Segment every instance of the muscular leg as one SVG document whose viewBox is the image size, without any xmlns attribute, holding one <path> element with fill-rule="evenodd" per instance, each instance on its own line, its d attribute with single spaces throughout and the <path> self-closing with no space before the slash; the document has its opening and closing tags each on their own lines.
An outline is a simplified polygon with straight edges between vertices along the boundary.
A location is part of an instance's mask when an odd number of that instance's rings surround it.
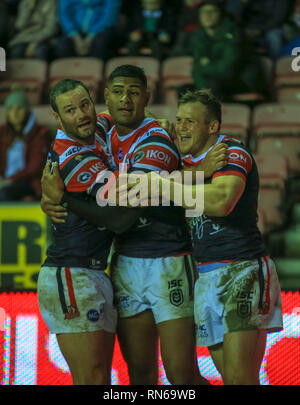
<svg viewBox="0 0 300 405">
<path fill-rule="evenodd" d="M 164 366 L 168 380 L 172 384 L 202 384 L 209 384 L 200 374 L 197 362 L 194 327 L 194 321 L 192 317 L 187 318 L 183 318 L 162 322 L 157 325 L 159 333 L 161 346 L 161 353 Z"/>
<path fill-rule="evenodd" d="M 259 373 L 262 360 L 264 355 L 266 343 L 266 330 L 252 330 L 250 331 L 242 331 L 225 334 L 223 344 L 221 345 L 210 347 L 209 349 L 217 368 L 221 372 L 223 379 L 224 385 L 259 385 Z"/>
<path fill-rule="evenodd" d="M 102 331 L 78 333 L 58 334 L 57 339 L 60 348 L 69 366 L 73 380 L 73 385 L 107 385 L 111 383 L 110 378 L 110 371 L 114 341 L 114 334 L 100 330 Z"/>
<path fill-rule="evenodd" d="M 123 356 L 126 362 L 127 362 L 131 385 L 156 385 L 158 380 L 158 339 L 157 330 L 151 310 L 147 310 L 133 317 L 125 318 L 120 318 L 118 321 L 118 337 Z"/>
</svg>

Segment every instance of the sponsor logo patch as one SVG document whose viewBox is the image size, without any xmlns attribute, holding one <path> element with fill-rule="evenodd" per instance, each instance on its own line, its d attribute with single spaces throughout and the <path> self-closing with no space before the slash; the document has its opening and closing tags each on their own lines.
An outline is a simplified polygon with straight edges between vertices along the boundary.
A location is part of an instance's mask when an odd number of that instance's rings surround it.
<svg viewBox="0 0 300 405">
<path fill-rule="evenodd" d="M 197 335 L 202 338 L 204 338 L 208 337 L 207 329 L 205 325 L 206 324 L 200 324 L 198 327 L 198 325 L 195 327 Z"/>
<path fill-rule="evenodd" d="M 137 152 L 135 156 L 133 158 L 132 162 L 135 163 L 136 163 L 143 159 L 145 155 L 145 152 L 141 151 L 139 152 Z"/>
<path fill-rule="evenodd" d="M 100 317 L 100 313 L 96 310 L 94 309 L 92 309 L 87 312 L 87 316 L 88 320 L 92 322 L 96 322 L 98 321 Z"/>
</svg>

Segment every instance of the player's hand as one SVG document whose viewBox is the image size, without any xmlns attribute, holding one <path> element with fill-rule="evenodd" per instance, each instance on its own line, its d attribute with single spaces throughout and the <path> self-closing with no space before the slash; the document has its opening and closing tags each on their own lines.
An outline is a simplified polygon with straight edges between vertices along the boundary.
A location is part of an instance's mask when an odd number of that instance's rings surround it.
<svg viewBox="0 0 300 405">
<path fill-rule="evenodd" d="M 159 184 L 159 180 L 160 176 L 152 171 L 144 174 L 140 174 L 135 175 L 134 173 L 126 174 L 120 174 L 118 180 L 116 189 L 117 195 L 117 204 L 129 207 L 135 207 L 139 206 L 142 207 L 154 205 L 155 206 L 159 205 L 160 195 Z"/>
<path fill-rule="evenodd" d="M 43 197 L 47 198 L 51 202 L 54 204 L 59 204 L 63 196 L 65 189 L 64 183 L 60 175 L 58 165 L 58 164 L 54 162 L 51 173 L 51 161 L 49 160 L 45 166 L 43 171 L 42 180 L 41 178 L 42 193 Z"/>
<path fill-rule="evenodd" d="M 173 141 L 174 140 L 176 139 L 176 135 L 175 126 L 172 122 L 166 119 L 156 119 L 156 120 L 162 128 L 166 130 L 169 134 Z"/>
<path fill-rule="evenodd" d="M 124 173 L 120 173 L 116 182 L 116 202 L 118 206 L 121 206 L 132 207 L 129 200 L 129 191 L 135 187 L 136 185 L 137 187 L 137 182 L 132 180 L 134 179 L 133 178 L 131 174 Z"/>
<path fill-rule="evenodd" d="M 55 204 L 52 203 L 46 196 L 42 196 L 41 203 L 41 208 L 43 211 L 53 222 L 58 223 L 64 223 L 66 222 L 64 218 L 68 215 L 66 209 L 62 206 Z"/>
<path fill-rule="evenodd" d="M 197 168 L 200 170 L 204 171 L 204 177 L 207 178 L 211 177 L 216 170 L 224 166 L 228 163 L 228 145 L 224 143 L 219 143 L 210 150 L 203 161 Z"/>
</svg>

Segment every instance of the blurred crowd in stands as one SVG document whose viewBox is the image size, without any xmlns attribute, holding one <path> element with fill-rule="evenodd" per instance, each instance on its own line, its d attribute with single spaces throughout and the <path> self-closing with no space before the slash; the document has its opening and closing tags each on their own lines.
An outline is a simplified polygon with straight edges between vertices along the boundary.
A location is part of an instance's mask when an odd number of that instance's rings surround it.
<svg viewBox="0 0 300 405">
<path fill-rule="evenodd" d="M 0 6 L 0 46 L 6 50 L 8 59 L 34 58 L 51 62 L 59 58 L 92 56 L 105 61 L 116 56 L 152 56 L 162 61 L 169 57 L 180 56 L 191 56 L 194 60 L 192 76 L 194 88 L 211 88 L 219 97 L 234 93 L 251 92 L 266 93 L 267 89 L 260 60 L 260 56 L 265 56 L 275 61 L 282 56 L 290 55 L 293 48 L 300 44 L 300 2 L 296 0 L 2 0 Z"/>
<path fill-rule="evenodd" d="M 18 86 L 6 88 L 5 75 L 0 74 L 0 109 L 5 116 L 0 127 L 0 201 L 11 200 L 38 200 L 40 196 L 39 180 L 51 138 L 47 126 L 40 125 L 35 118 L 39 104 L 45 104 L 47 118 L 49 115 L 47 90 L 60 75 L 50 67 L 60 60 L 64 61 L 61 70 L 65 76 L 76 75 L 76 65 L 67 65 L 65 58 L 90 58 L 84 68 L 83 80 L 90 88 L 96 102 L 103 103 L 102 93 L 104 79 L 115 66 L 111 62 L 118 57 L 148 57 L 145 69 L 150 86 L 154 91 L 153 104 L 168 104 L 167 91 L 175 90 L 163 86 L 161 81 L 169 60 L 179 57 L 190 58 L 190 65 L 184 58 L 182 67 L 178 59 L 173 67 L 173 73 L 165 73 L 175 84 L 183 70 L 188 69 L 186 83 L 180 82 L 176 90 L 210 88 L 219 96 L 223 103 L 244 102 L 242 98 L 233 99 L 233 95 L 254 94 L 262 96 L 254 105 L 249 104 L 240 110 L 231 110 L 229 105 L 224 110 L 224 128 L 230 132 L 230 127 L 226 127 L 226 117 L 244 120 L 243 124 L 234 122 L 231 131 L 242 130 L 241 134 L 245 133 L 245 143 L 251 147 L 249 140 L 251 121 L 258 114 L 252 108 L 260 103 L 285 101 L 292 88 L 283 86 L 278 93 L 280 97 L 272 98 L 269 86 L 271 74 L 265 72 L 261 62 L 263 57 L 274 66 L 280 59 L 291 55 L 293 48 L 300 47 L 300 0 L 0 0 L 0 46 L 6 50 L 7 62 L 16 60 L 43 61 L 41 77 L 47 77 L 47 85 L 42 84 L 44 93 L 40 96 L 30 90 L 37 84 L 29 83 L 25 94 Z M 93 73 L 102 75 L 105 70 L 106 76 L 96 78 L 101 84 L 95 90 L 88 82 Z M 297 145 L 286 151 L 287 160 L 294 154 L 296 164 L 299 142 L 297 137 Z M 272 117 L 288 116 L 290 109 L 274 111 Z M 148 75 L 153 59 L 159 62 L 152 70 L 158 73 Z M 33 76 L 38 80 L 39 72 L 27 66 Z M 300 82 L 293 96 L 298 100 Z M 251 151 L 260 153 L 259 148 L 254 145 Z M 278 137 L 273 148 L 279 148 Z M 113 62 L 121 65 L 122 58 Z M 8 78 L 13 71 L 7 68 Z M 300 127 L 298 120 L 294 127 Z M 14 187 L 13 182 L 17 182 L 18 187 Z M 276 122 L 271 129 L 278 126 Z"/>
<path fill-rule="evenodd" d="M 141 54 L 152 55 L 160 59 L 170 56 L 191 55 L 197 58 L 199 66 L 204 73 L 209 67 L 209 60 L 226 58 L 225 69 L 227 73 L 229 65 L 236 66 L 243 58 L 246 47 L 249 54 L 262 53 L 275 59 L 288 52 L 290 42 L 300 41 L 300 7 L 295 0 L 134 0 L 2 0 L 0 6 L 0 45 L 8 50 L 9 58 L 33 57 L 50 61 L 60 57 L 75 56 L 93 56 L 105 59 L 120 54 L 136 55 Z"/>
</svg>

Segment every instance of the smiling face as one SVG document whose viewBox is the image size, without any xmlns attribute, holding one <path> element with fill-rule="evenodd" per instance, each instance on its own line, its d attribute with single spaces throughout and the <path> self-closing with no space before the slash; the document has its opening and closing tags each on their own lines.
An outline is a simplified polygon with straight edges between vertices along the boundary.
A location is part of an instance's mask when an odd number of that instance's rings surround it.
<svg viewBox="0 0 300 405">
<path fill-rule="evenodd" d="M 87 91 L 82 86 L 78 86 L 74 89 L 63 93 L 56 97 L 56 102 L 58 113 L 54 112 L 55 117 L 66 134 L 72 138 L 83 144 L 88 144 L 93 142 L 96 125 L 96 116 L 95 107 Z"/>
<path fill-rule="evenodd" d="M 148 103 L 150 95 L 145 86 L 138 78 L 120 76 L 113 79 L 105 90 L 105 100 L 112 118 L 118 129 L 121 128 L 121 135 L 128 133 L 137 128 L 143 120 L 145 116 L 145 108 Z"/>
<path fill-rule="evenodd" d="M 179 106 L 176 117 L 176 137 L 177 135 L 176 143 L 181 155 L 185 155 L 190 154 L 197 157 L 199 154 L 203 153 L 203 149 L 209 140 L 211 135 L 215 135 L 217 133 L 218 125 L 218 121 L 215 120 L 211 121 L 208 120 L 206 107 L 201 102 L 188 102 Z"/>
</svg>

